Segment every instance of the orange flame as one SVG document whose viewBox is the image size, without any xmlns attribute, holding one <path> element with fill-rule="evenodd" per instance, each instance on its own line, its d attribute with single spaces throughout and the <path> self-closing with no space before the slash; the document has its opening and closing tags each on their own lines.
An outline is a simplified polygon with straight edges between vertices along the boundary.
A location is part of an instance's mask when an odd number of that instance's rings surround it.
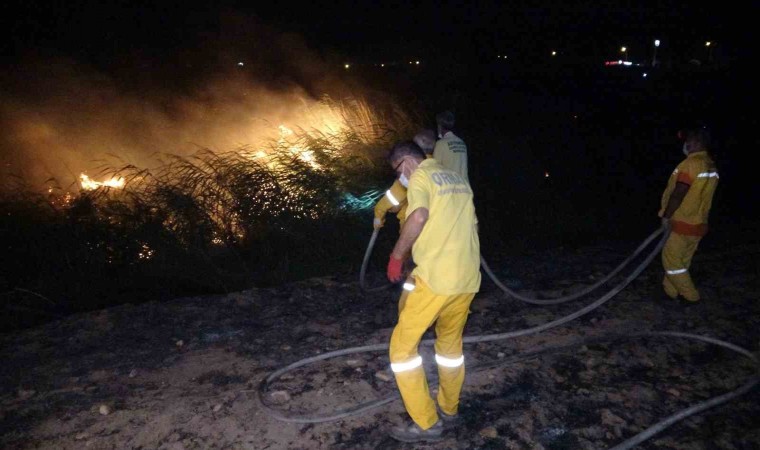
<svg viewBox="0 0 760 450">
<path fill-rule="evenodd" d="M 120 189 L 124 187 L 125 183 L 125 179 L 122 177 L 111 177 L 110 179 L 103 181 L 97 181 L 93 180 L 83 172 L 80 176 L 80 185 L 83 190 L 94 190 L 100 187 L 106 187 Z"/>
</svg>

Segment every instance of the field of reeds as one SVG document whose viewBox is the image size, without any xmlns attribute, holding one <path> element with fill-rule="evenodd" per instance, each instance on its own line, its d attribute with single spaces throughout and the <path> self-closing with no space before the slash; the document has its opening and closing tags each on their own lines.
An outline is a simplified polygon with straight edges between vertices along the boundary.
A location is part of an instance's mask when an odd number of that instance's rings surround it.
<svg viewBox="0 0 760 450">
<path fill-rule="evenodd" d="M 188 155 L 160 154 L 150 168 L 119 162 L 104 163 L 89 175 L 95 180 L 112 180 L 116 186 L 74 190 L 50 180 L 41 187 L 27 179 L 10 177 L 0 180 L 0 237 L 6 262 L 0 275 L 0 304 L 5 328 L 21 327 L 77 311 L 130 302 L 235 291 L 250 286 L 267 286 L 314 276 L 358 273 L 371 230 L 372 206 L 393 179 L 384 158 L 392 144 L 434 124 L 435 113 L 445 107 L 457 111 L 457 134 L 465 138 L 484 256 L 491 261 L 526 250 L 592 245 L 611 240 L 633 248 L 659 224 L 657 212 L 664 183 L 682 157 L 675 131 L 695 115 L 692 92 L 717 92 L 704 101 L 714 128 L 722 182 L 715 199 L 711 222 L 717 231 L 722 222 L 737 223 L 743 216 L 756 216 L 757 207 L 742 201 L 748 188 L 739 149 L 745 148 L 755 123 L 748 117 L 723 114 L 726 85 L 720 77 L 662 76 L 647 81 L 605 74 L 577 78 L 566 87 L 553 78 L 520 77 L 494 78 L 492 90 L 481 91 L 475 79 L 460 82 L 475 89 L 450 92 L 438 90 L 440 71 L 431 71 L 392 91 L 413 93 L 404 107 L 387 99 L 336 101 L 323 99 L 338 128 L 284 127 L 263 145 L 242 146 L 226 151 L 206 147 Z M 398 233 L 396 220 L 388 220 L 371 260 L 372 282 L 380 282 L 386 257 Z"/>
<path fill-rule="evenodd" d="M 72 191 L 58 186 L 50 179 L 43 191 L 22 178 L 8 179 L 0 201 L 2 240 L 6 263 L 0 281 L 4 329 L 22 327 L 65 314 L 126 302 L 200 294 L 229 292 L 253 285 L 270 285 L 304 277 L 354 270 L 361 261 L 371 227 L 372 207 L 389 181 L 389 169 L 383 157 L 395 141 L 412 137 L 420 122 L 399 109 L 377 112 L 361 101 L 340 102 L 323 99 L 342 118 L 339 129 L 284 129 L 280 136 L 255 147 L 246 146 L 223 152 L 203 148 L 188 156 L 165 154 L 156 156 L 158 162 L 151 170 L 133 165 L 103 164 L 91 178 L 117 180 L 116 188 L 105 185 Z"/>
</svg>

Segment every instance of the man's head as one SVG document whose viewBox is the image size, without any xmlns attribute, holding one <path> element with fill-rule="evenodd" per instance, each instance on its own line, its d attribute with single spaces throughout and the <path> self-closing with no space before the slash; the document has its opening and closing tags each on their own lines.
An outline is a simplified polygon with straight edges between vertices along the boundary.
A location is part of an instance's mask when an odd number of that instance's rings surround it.
<svg viewBox="0 0 760 450">
<path fill-rule="evenodd" d="M 454 113 L 448 110 L 446 110 L 441 112 L 436 115 L 436 120 L 438 131 L 439 138 L 449 131 L 453 131 L 455 123 L 455 117 Z"/>
<path fill-rule="evenodd" d="M 403 185 L 408 187 L 408 181 L 411 175 L 425 158 L 425 154 L 419 146 L 412 141 L 403 141 L 394 145 L 388 156 L 388 161 Z"/>
<path fill-rule="evenodd" d="M 685 155 L 697 152 L 709 150 L 711 143 L 711 136 L 709 130 L 703 127 L 699 127 L 697 128 L 692 128 L 684 130 L 683 134 L 684 142 L 682 150 Z"/>
<path fill-rule="evenodd" d="M 436 136 L 435 132 L 431 129 L 423 129 L 414 136 L 413 140 L 423 151 L 427 155 L 432 154 L 434 149 L 436 140 Z"/>
</svg>

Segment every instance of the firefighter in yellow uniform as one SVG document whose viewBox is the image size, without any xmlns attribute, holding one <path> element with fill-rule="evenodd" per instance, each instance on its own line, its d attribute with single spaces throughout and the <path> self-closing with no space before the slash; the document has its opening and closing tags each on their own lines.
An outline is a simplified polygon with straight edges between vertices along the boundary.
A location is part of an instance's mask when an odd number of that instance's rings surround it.
<svg viewBox="0 0 760 450">
<path fill-rule="evenodd" d="M 453 133 L 453 129 L 455 122 L 455 117 L 452 111 L 443 111 L 436 116 L 439 140 L 435 144 L 433 156 L 442 166 L 459 174 L 469 183 L 468 170 L 468 150 L 464 141 Z"/>
<path fill-rule="evenodd" d="M 399 231 L 403 228 L 404 223 L 406 219 L 406 209 L 407 205 L 406 198 L 406 189 L 397 178 L 392 185 L 375 205 L 374 210 L 374 220 L 373 225 L 376 230 L 383 227 L 385 223 L 385 216 L 390 212 L 395 212 L 399 221 Z M 414 136 L 413 140 L 423 151 L 428 159 L 432 156 L 435 143 L 435 131 L 428 129 L 424 129 Z"/>
<path fill-rule="evenodd" d="M 685 131 L 683 150 L 686 157 L 676 168 L 670 177 L 662 197 L 660 210 L 658 214 L 662 219 L 664 225 L 669 227 L 670 233 L 662 251 L 662 261 L 665 272 L 663 283 L 664 291 L 669 298 L 677 299 L 679 295 L 687 302 L 696 302 L 700 300 L 700 294 L 694 284 L 689 272 L 691 261 L 701 239 L 708 232 L 708 217 L 719 178 L 716 166 L 708 152 L 710 141 L 709 131 L 703 128 L 696 128 Z"/>
<path fill-rule="evenodd" d="M 397 178 L 389 189 L 385 194 L 376 204 L 374 210 L 374 228 L 378 229 L 384 226 L 385 217 L 388 212 L 395 212 L 399 222 L 399 231 L 402 229 L 406 219 L 407 202 L 406 195 L 406 189 Z M 434 131 L 430 129 L 423 129 L 414 136 L 413 141 L 422 149 L 425 154 L 426 158 L 431 158 L 436 140 L 436 136 Z M 402 295 L 398 304 L 399 313 L 404 307 L 408 295 L 408 291 L 402 291 Z"/>
<path fill-rule="evenodd" d="M 400 236 L 389 259 L 388 277 L 393 283 L 403 280 L 402 262 L 411 254 L 416 265 L 411 278 L 404 283 L 404 290 L 409 292 L 405 307 L 400 312 L 398 322 L 392 334 L 389 353 L 391 366 L 405 406 L 413 423 L 392 429 L 391 437 L 404 442 L 431 441 L 442 439 L 443 422 L 452 423 L 456 421 L 460 395 L 465 375 L 462 335 L 467 319 L 470 305 L 481 284 L 479 239 L 472 191 L 468 183 L 458 174 L 445 168 L 434 159 L 426 159 L 419 147 L 412 142 L 401 142 L 392 149 L 389 159 L 403 185 L 407 185 L 408 215 Z M 439 384 L 437 403 L 431 397 L 418 346 L 423 335 L 435 323 L 435 360 L 438 366 Z"/>
<path fill-rule="evenodd" d="M 374 210 L 374 216 L 373 228 L 378 229 L 385 225 L 385 216 L 390 212 L 395 212 L 398 219 L 400 230 L 406 219 L 406 188 L 396 179 L 392 185 L 375 205 Z"/>
</svg>

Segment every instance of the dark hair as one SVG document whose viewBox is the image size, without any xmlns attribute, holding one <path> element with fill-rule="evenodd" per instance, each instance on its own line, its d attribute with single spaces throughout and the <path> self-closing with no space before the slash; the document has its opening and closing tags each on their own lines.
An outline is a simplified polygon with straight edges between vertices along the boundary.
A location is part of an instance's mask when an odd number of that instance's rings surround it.
<svg viewBox="0 0 760 450">
<path fill-rule="evenodd" d="M 427 148 L 423 148 L 423 145 L 418 144 L 423 151 L 427 153 L 428 151 L 432 152 L 436 141 L 436 136 L 435 132 L 431 129 L 423 129 L 416 134 L 413 139 L 416 144 L 419 141 L 423 142 Z"/>
<path fill-rule="evenodd" d="M 441 112 L 436 115 L 436 121 L 438 125 L 447 130 L 453 130 L 455 123 L 455 116 L 453 112 L 449 110 L 446 110 Z"/>
<path fill-rule="evenodd" d="M 399 160 L 404 157 L 409 156 L 424 160 L 425 158 L 425 154 L 419 146 L 412 141 L 402 141 L 395 144 L 388 155 L 388 160 L 391 164 L 394 162 Z"/>
<path fill-rule="evenodd" d="M 709 149 L 712 143 L 712 139 L 710 131 L 705 127 L 697 127 L 684 130 L 684 140 L 691 140 L 697 142 L 705 149 Z"/>
</svg>

